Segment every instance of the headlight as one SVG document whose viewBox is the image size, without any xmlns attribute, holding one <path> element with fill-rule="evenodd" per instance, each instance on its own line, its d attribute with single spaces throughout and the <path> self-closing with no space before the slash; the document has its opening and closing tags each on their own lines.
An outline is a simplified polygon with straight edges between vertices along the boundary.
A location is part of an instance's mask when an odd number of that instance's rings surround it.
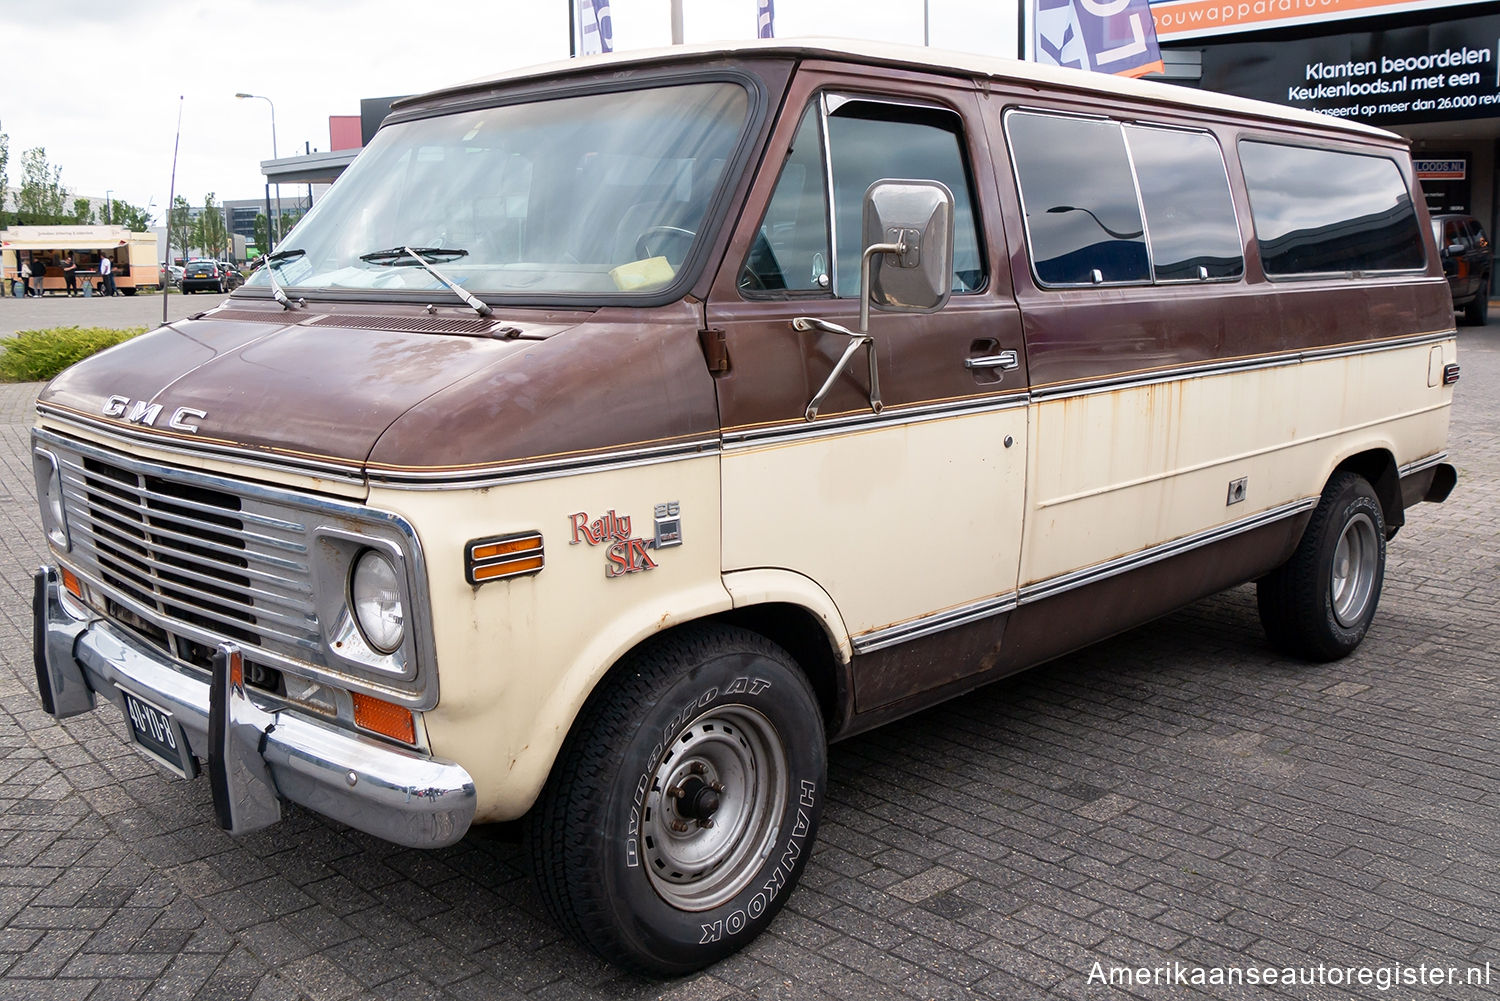
<svg viewBox="0 0 1500 1001">
<path fill-rule="evenodd" d="M 48 538 L 55 546 L 64 551 L 70 548 L 63 494 L 57 460 L 50 452 L 39 450 L 33 453 L 35 479 L 41 510 L 44 530 Z"/>
<path fill-rule="evenodd" d="M 350 602 L 360 629 L 365 639 L 372 648 L 384 654 L 394 653 L 401 645 L 404 637 L 404 611 L 396 569 L 388 557 L 373 549 L 367 549 L 355 560 L 350 583 Z"/>
</svg>

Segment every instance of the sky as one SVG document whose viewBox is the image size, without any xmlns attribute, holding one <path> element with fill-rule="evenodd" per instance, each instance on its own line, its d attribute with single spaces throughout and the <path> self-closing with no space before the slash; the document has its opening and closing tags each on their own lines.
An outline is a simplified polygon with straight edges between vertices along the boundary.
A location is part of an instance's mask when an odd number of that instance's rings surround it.
<svg viewBox="0 0 1500 1001">
<path fill-rule="evenodd" d="M 265 96 L 274 103 L 276 148 L 282 157 L 329 148 L 328 117 L 359 114 L 361 99 L 414 93 L 569 56 L 568 0 L 159 0 L 53 5 L 23 0 L 0 0 L 0 130 L 11 140 L 7 184 L 20 186 L 22 152 L 41 146 L 74 196 L 122 198 L 162 220 L 172 179 L 174 139 L 181 110 L 175 191 L 197 205 L 212 191 L 218 200 L 263 197 L 265 181 L 258 164 L 272 155 L 271 106 L 264 100 L 236 100 L 237 91 Z M 777 37 L 822 35 L 922 44 L 924 0 L 775 0 Z M 1007 0 L 926 0 L 932 45 L 1007 56 L 1016 52 L 1015 5 Z M 684 0 L 685 42 L 754 38 L 756 0 Z M 670 0 L 611 0 L 616 51 L 670 44 Z"/>
</svg>

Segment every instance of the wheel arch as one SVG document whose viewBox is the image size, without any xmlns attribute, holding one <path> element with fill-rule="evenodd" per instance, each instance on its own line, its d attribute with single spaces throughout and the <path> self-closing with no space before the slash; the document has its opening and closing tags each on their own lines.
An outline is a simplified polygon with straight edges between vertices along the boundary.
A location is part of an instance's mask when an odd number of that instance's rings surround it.
<svg viewBox="0 0 1500 1001">
<path fill-rule="evenodd" d="M 1366 479 L 1372 486 L 1380 502 L 1388 537 L 1404 524 L 1404 507 L 1401 489 L 1399 469 L 1393 453 L 1390 448 L 1381 446 L 1367 448 L 1344 457 L 1328 473 L 1323 482 L 1325 486 L 1335 476 L 1342 472 L 1354 472 Z"/>
</svg>

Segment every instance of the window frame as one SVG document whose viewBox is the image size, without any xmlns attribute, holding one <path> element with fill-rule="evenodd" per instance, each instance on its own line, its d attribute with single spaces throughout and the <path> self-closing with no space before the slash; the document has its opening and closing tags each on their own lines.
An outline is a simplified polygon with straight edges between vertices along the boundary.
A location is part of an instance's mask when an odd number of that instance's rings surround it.
<svg viewBox="0 0 1500 1001">
<path fill-rule="evenodd" d="M 1245 230 L 1234 195 L 1234 187 L 1223 145 L 1213 130 L 1176 124 L 1026 105 L 1017 105 L 1005 108 L 1002 119 L 1007 151 L 1020 209 L 1025 238 L 1027 266 L 1033 281 L 1038 289 L 1154 288 L 1160 286 L 1195 286 L 1244 282 L 1247 277 L 1245 246 Z M 1093 282 L 1051 282 L 1043 280 L 1037 270 L 1030 216 L 1026 208 L 1026 198 L 1011 130 L 1011 122 L 1017 114 L 1109 124 L 1118 128 L 1130 173 L 1130 179 L 1142 228 L 1142 239 L 1147 259 L 1149 279 Z M 1150 236 L 1150 224 L 1141 190 L 1140 179 L 1129 137 L 1128 128 L 1163 131 L 1207 136 L 1217 148 L 1230 210 L 1234 219 L 1241 263 L 1240 273 L 1232 276 L 1210 276 L 1194 279 L 1159 279 Z"/>
<path fill-rule="evenodd" d="M 754 302 L 806 300 L 858 302 L 859 296 L 839 297 L 838 292 L 838 233 L 834 192 L 834 180 L 828 119 L 849 103 L 870 104 L 894 108 L 908 108 L 951 116 L 955 122 L 960 156 L 974 221 L 976 249 L 980 260 L 982 280 L 975 288 L 951 292 L 951 297 L 984 295 L 992 283 L 992 267 L 989 258 L 982 200 L 969 139 L 971 131 L 961 111 L 956 107 L 934 99 L 872 93 L 832 86 L 818 89 L 810 95 L 797 117 L 798 129 L 808 111 L 816 104 L 818 115 L 818 134 L 824 192 L 824 204 L 828 241 L 828 287 L 824 289 L 754 291 L 740 287 L 739 279 L 748 263 L 748 253 L 736 266 L 734 283 L 741 299 Z M 754 231 L 758 233 L 763 226 L 786 169 L 788 159 L 784 154 L 778 172 Z"/>
</svg>

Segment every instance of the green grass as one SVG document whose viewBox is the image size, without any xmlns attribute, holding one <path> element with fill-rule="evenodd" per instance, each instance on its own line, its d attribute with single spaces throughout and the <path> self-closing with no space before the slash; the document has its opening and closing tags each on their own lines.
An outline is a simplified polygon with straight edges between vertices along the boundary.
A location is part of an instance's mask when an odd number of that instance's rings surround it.
<svg viewBox="0 0 1500 1001">
<path fill-rule="evenodd" d="M 145 332 L 148 328 L 144 326 L 121 329 L 72 326 L 20 331 L 12 338 L 0 338 L 0 382 L 24 382 L 49 380 L 69 366 L 93 354 Z"/>
</svg>

